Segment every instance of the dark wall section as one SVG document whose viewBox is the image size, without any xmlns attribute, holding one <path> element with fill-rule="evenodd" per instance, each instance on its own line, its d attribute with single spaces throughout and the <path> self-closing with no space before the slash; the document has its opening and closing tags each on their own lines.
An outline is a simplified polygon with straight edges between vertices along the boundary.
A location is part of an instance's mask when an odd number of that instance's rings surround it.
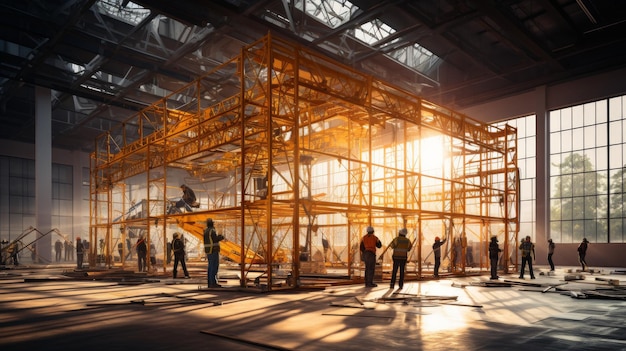
<svg viewBox="0 0 626 351">
<path fill-rule="evenodd" d="M 589 243 L 586 260 L 590 268 L 611 267 L 626 267 L 626 243 Z M 578 244 L 562 244 L 556 243 L 555 252 L 553 256 L 553 260 L 557 269 L 561 266 L 574 266 L 579 267 L 578 254 L 577 250 Z M 536 253 L 537 257 L 536 264 L 543 265 L 547 265 L 547 244 L 536 243 Z"/>
<path fill-rule="evenodd" d="M 606 73 L 540 88 L 545 90 L 545 110 L 552 110 L 615 96 L 626 94 L 626 87 L 624 83 L 626 79 L 626 68 Z M 478 105 L 459 111 L 471 117 L 486 122 L 492 122 L 534 114 L 538 101 L 534 89 L 525 93 Z"/>
</svg>

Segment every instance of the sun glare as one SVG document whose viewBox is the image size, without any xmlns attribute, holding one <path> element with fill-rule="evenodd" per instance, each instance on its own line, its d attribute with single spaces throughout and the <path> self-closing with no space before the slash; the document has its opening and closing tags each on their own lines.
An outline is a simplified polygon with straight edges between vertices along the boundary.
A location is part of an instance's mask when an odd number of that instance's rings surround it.
<svg viewBox="0 0 626 351">
<path fill-rule="evenodd" d="M 436 174 L 440 174 L 440 172 L 435 172 L 442 169 L 444 160 L 443 144 L 443 140 L 442 136 L 434 136 L 428 138 L 422 139 L 420 143 L 420 150 L 419 154 L 420 162 L 420 168 L 423 173 Z"/>
</svg>

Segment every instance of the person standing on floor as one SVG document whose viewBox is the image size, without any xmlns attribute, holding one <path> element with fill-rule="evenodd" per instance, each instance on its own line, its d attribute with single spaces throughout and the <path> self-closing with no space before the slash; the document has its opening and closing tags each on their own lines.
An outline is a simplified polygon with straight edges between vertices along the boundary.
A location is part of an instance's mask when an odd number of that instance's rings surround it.
<svg viewBox="0 0 626 351">
<path fill-rule="evenodd" d="M 69 261 L 71 256 L 71 242 L 65 238 L 64 239 L 64 253 L 65 253 L 64 257 L 64 261 Z"/>
<path fill-rule="evenodd" d="M 31 247 L 31 259 L 33 263 L 38 263 L 37 246 L 36 242 L 35 244 L 34 242 Z"/>
<path fill-rule="evenodd" d="M 555 268 L 552 258 L 555 248 L 555 244 L 554 244 L 552 239 L 548 239 L 548 254 L 547 259 L 551 269 L 549 270 L 553 272 L 554 272 Z"/>
<path fill-rule="evenodd" d="M 57 240 L 54 247 L 55 249 L 55 260 L 56 262 L 60 262 L 61 260 L 63 248 L 63 244 L 58 238 Z"/>
<path fill-rule="evenodd" d="M 330 262 L 330 258 L 331 258 L 330 254 L 331 250 L 329 242 L 323 235 L 322 238 L 322 244 L 324 255 L 324 262 Z"/>
<path fill-rule="evenodd" d="M 367 234 L 362 238 L 360 245 L 360 249 L 365 265 L 365 287 L 375 287 L 378 285 L 373 282 L 375 272 L 376 258 L 376 249 L 382 247 L 382 243 L 374 234 L 374 228 L 369 225 L 366 229 Z"/>
<path fill-rule="evenodd" d="M 218 282 L 219 261 L 220 245 L 220 241 L 224 240 L 224 236 L 216 232 L 213 221 L 210 217 L 206 222 L 207 226 L 204 232 L 204 249 L 207 256 L 208 265 L 207 272 L 208 287 L 211 288 L 222 287 Z"/>
<path fill-rule="evenodd" d="M 75 251 L 74 242 L 72 240 L 68 240 L 69 245 L 69 249 L 70 255 L 69 260 L 72 261 L 74 260 L 74 254 L 76 250 Z"/>
<path fill-rule="evenodd" d="M 451 245 L 449 253 L 450 255 L 450 267 L 452 272 L 456 271 L 456 262 L 457 258 L 456 253 L 456 240 L 453 238 L 451 241 Z"/>
<path fill-rule="evenodd" d="M 117 244 L 117 248 L 120 259 L 120 261 L 121 263 L 124 259 L 123 252 L 124 246 L 122 242 L 121 241 Z"/>
<path fill-rule="evenodd" d="M 126 240 L 126 246 L 127 250 L 125 260 L 128 260 L 130 257 L 131 261 L 133 257 L 132 252 L 133 244 L 132 246 L 131 240 L 132 239 L 128 238 Z M 129 237 L 133 232 L 129 231 L 128 233 Z"/>
<path fill-rule="evenodd" d="M 446 239 L 441 240 L 438 236 L 436 237 L 432 247 L 433 248 L 434 260 L 434 277 L 437 278 L 439 277 L 439 270 L 441 262 L 441 247 L 446 241 Z"/>
<path fill-rule="evenodd" d="M 462 270 L 463 264 L 463 248 L 464 246 L 462 237 L 459 237 L 455 239 L 455 261 L 454 263 L 455 271 L 460 270 Z"/>
<path fill-rule="evenodd" d="M 11 243 L 7 249 L 8 256 L 12 261 L 14 265 L 14 266 L 18 266 L 19 264 L 18 254 L 19 250 L 17 242 L 13 241 L 15 242 Z"/>
<path fill-rule="evenodd" d="M 190 278 L 186 265 L 185 260 L 185 248 L 183 240 L 181 240 L 179 233 L 173 233 L 173 239 L 171 243 L 172 249 L 174 254 L 173 277 L 175 280 L 177 277 L 177 271 L 179 263 L 180 263 L 182 269 L 184 274 L 184 278 L 186 279 Z"/>
<path fill-rule="evenodd" d="M 589 240 L 588 242 L 587 238 L 583 238 L 582 242 L 579 245 L 577 249 L 579 257 L 579 261 L 582 267 L 583 272 L 587 270 L 588 266 L 585 258 L 588 247 Z"/>
<path fill-rule="evenodd" d="M 497 274 L 497 268 L 499 256 L 499 254 L 502 250 L 500 249 L 498 244 L 498 240 L 496 236 L 493 236 L 489 245 L 489 254 L 491 274 L 490 280 L 494 280 L 499 278 Z"/>
<path fill-rule="evenodd" d="M 156 247 L 153 241 L 151 241 L 150 246 L 150 251 L 149 253 L 151 265 L 151 268 L 154 272 L 156 269 L 156 262 L 157 264 L 156 257 Z"/>
<path fill-rule="evenodd" d="M 141 272 L 146 272 L 147 270 L 147 261 L 146 263 L 147 255 L 147 245 L 145 239 L 143 235 L 141 235 L 137 241 L 136 245 L 135 245 L 138 258 L 137 257 L 138 265 L 138 271 Z"/>
<path fill-rule="evenodd" d="M 525 268 L 526 264 L 528 264 L 530 276 L 531 279 L 535 279 L 532 263 L 534 258 L 536 258 L 535 253 L 535 249 L 534 245 L 531 241 L 530 236 L 526 236 L 525 240 L 520 244 L 519 248 L 521 252 L 522 261 L 521 265 L 521 269 L 519 278 L 524 279 Z"/>
<path fill-rule="evenodd" d="M 82 269 L 83 265 L 84 249 L 84 247 L 80 237 L 76 237 L 76 255 L 77 267 L 78 269 Z"/>
<path fill-rule="evenodd" d="M 408 254 L 412 248 L 412 244 L 411 240 L 407 238 L 407 229 L 405 228 L 400 229 L 397 237 L 393 239 L 389 247 L 393 249 L 392 260 L 393 258 L 393 266 L 390 285 L 391 290 L 395 288 L 396 277 L 399 270 L 399 288 L 402 289 L 404 280 L 405 271 L 405 267 L 407 262 Z"/>
<path fill-rule="evenodd" d="M 168 242 L 166 246 L 166 253 L 167 255 L 166 260 L 166 264 L 168 265 L 172 262 L 173 250 L 172 246 L 172 242 Z"/>
<path fill-rule="evenodd" d="M 466 266 L 469 267 L 473 267 L 474 263 L 473 258 L 473 249 L 472 242 L 470 241 L 467 246 L 466 249 Z"/>
</svg>

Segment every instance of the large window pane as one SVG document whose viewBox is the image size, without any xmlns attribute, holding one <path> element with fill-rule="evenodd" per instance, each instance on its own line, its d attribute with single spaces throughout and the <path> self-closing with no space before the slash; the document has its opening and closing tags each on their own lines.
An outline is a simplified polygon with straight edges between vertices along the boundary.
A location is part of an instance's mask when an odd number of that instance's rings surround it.
<svg viewBox="0 0 626 351">
<path fill-rule="evenodd" d="M 560 112 L 560 117 L 561 123 L 559 130 L 563 131 L 564 130 L 571 130 L 572 128 L 572 109 L 562 109 Z"/>
<path fill-rule="evenodd" d="M 608 165 L 608 148 L 606 147 L 600 147 L 596 149 L 596 153 L 595 157 L 596 161 L 596 168 L 599 170 L 605 170 L 609 168 Z"/>
<path fill-rule="evenodd" d="M 606 129 L 608 125 L 607 123 L 603 123 L 598 125 L 598 128 L 596 128 L 595 137 L 596 141 L 595 146 L 598 147 L 604 146 L 608 145 L 608 139 L 607 141 L 608 134 Z"/>
<path fill-rule="evenodd" d="M 621 143 L 623 142 L 623 131 L 622 126 L 623 122 L 621 121 L 615 121 L 610 123 L 609 134 L 609 142 L 611 145 Z"/>
<path fill-rule="evenodd" d="M 614 145 L 609 148 L 610 157 L 609 160 L 609 167 L 612 169 L 617 169 L 622 167 L 623 163 L 623 162 L 622 158 L 623 152 L 626 148 L 626 144 L 621 144 L 619 145 Z"/>
<path fill-rule="evenodd" d="M 570 140 L 572 144 L 571 149 L 569 150 L 578 151 L 585 149 L 584 146 L 584 132 L 583 128 L 577 128 L 573 130 L 572 131 L 572 140 Z"/>
<path fill-rule="evenodd" d="M 583 106 L 583 122 L 585 126 L 592 126 L 596 124 L 596 103 L 589 103 L 584 105 Z"/>
<path fill-rule="evenodd" d="M 561 125 L 560 110 L 556 110 L 558 111 L 552 111 L 548 114 L 549 118 L 549 122 L 550 126 L 549 125 L 550 130 L 555 131 L 562 130 Z"/>
<path fill-rule="evenodd" d="M 0 195 L 0 237 L 4 240 L 13 240 L 22 233 L 37 225 L 35 216 L 36 206 L 35 164 L 34 160 L 4 156 L 0 156 Z M 53 229 L 58 229 L 63 234 L 67 234 L 68 238 L 72 238 L 73 225 L 66 225 L 73 220 L 72 167 L 67 165 L 52 164 L 52 182 L 51 186 L 52 194 L 51 208 Z M 55 223 L 63 223 L 62 227 L 54 226 Z M 24 256 L 28 263 L 30 255 Z M 63 220 L 59 220 L 60 216 L 65 216 Z"/>
<path fill-rule="evenodd" d="M 550 175 L 553 180 L 550 185 L 551 209 L 551 230 L 559 230 L 561 242 L 574 243 L 579 242 L 586 235 L 591 242 L 609 242 L 609 233 L 615 233 L 622 228 L 623 213 L 622 176 L 614 170 L 608 178 L 608 169 L 621 170 L 626 150 L 624 143 L 624 115 L 624 98 L 620 97 L 566 108 L 550 112 L 550 116 L 559 116 L 560 123 L 551 123 L 549 132 L 550 140 Z M 555 152 L 558 144 L 562 148 Z M 609 126 L 608 120 L 612 121 Z M 614 219 L 617 224 L 612 223 Z"/>
<path fill-rule="evenodd" d="M 584 205 L 584 218 L 587 219 L 596 219 L 596 215 L 597 197 L 593 196 L 589 196 L 582 199 L 584 202 L 583 207 Z"/>
<path fill-rule="evenodd" d="M 561 219 L 565 221 L 568 221 L 573 219 L 572 211 L 574 199 L 572 198 L 565 200 L 561 200 L 561 207 L 560 205 L 561 211 Z"/>
<path fill-rule="evenodd" d="M 571 243 L 572 242 L 578 242 L 581 240 L 578 240 L 574 241 L 573 228 L 573 223 L 570 221 L 563 221 L 561 224 L 561 228 L 562 238 L 561 242 Z"/>
<path fill-rule="evenodd" d="M 550 202 L 551 214 L 551 218 L 549 218 L 553 221 L 558 221 L 562 220 L 562 213 L 561 200 L 559 199 L 552 199 Z"/>
<path fill-rule="evenodd" d="M 551 134 L 550 135 L 550 152 L 553 153 L 558 153 L 562 152 L 562 147 L 561 134 L 559 133 L 553 133 Z"/>
<path fill-rule="evenodd" d="M 584 216 L 586 208 L 585 207 L 585 198 L 581 197 L 576 197 L 572 199 L 572 219 L 581 219 L 585 218 Z"/>
<path fill-rule="evenodd" d="M 559 170 L 559 166 L 561 163 L 561 154 L 557 153 L 550 155 L 550 174 L 555 175 L 561 174 L 557 171 Z"/>
<path fill-rule="evenodd" d="M 596 107 L 595 111 L 596 115 L 596 123 L 600 124 L 602 123 L 606 123 L 608 119 L 607 115 L 608 113 L 608 101 L 604 100 L 601 100 L 595 103 Z"/>
<path fill-rule="evenodd" d="M 583 126 L 584 124 L 584 110 L 583 106 L 578 105 L 580 106 L 574 106 L 572 109 L 572 128 L 579 128 Z"/>
<path fill-rule="evenodd" d="M 612 121 L 621 120 L 623 116 L 622 113 L 622 97 L 615 97 L 617 98 L 613 98 L 609 99 L 609 120 Z M 555 130 L 559 129 L 558 126 Z"/>
<path fill-rule="evenodd" d="M 572 231 L 574 242 L 579 242 L 583 239 L 582 238 L 586 237 L 585 222 L 584 220 L 574 220 L 571 222 L 572 227 Z M 593 240 L 592 238 L 588 238 L 589 240 Z M 592 234 L 587 236 L 592 237 Z"/>
<path fill-rule="evenodd" d="M 561 227 L 562 221 L 551 221 L 550 224 L 550 238 L 551 238 L 556 242 L 563 242 L 561 232 L 562 234 Z"/>
<path fill-rule="evenodd" d="M 531 159 L 535 159 L 536 155 L 536 137 L 530 137 L 526 139 L 526 158 Z"/>
<path fill-rule="evenodd" d="M 597 145 L 596 142 L 596 127 L 594 126 L 588 126 L 583 129 L 584 133 L 584 149 L 588 149 L 592 148 Z"/>
<path fill-rule="evenodd" d="M 568 130 L 568 131 L 561 132 L 561 148 L 563 152 L 571 152 L 572 150 L 572 130 Z"/>
</svg>

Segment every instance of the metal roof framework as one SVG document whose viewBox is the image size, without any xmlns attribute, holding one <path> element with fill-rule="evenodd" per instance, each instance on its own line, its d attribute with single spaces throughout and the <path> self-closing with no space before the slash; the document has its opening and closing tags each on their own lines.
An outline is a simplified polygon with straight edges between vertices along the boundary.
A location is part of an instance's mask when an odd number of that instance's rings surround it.
<svg viewBox="0 0 626 351">
<path fill-rule="evenodd" d="M 356 70 L 396 84 L 429 100 L 456 110 L 534 88 L 613 69 L 624 67 L 626 3 L 618 1 L 562 0 L 546 1 L 522 0 L 488 1 L 330 0 L 217 0 L 209 2 L 197 0 L 180 0 L 173 3 L 151 0 L 73 0 L 27 1 L 10 0 L 0 3 L 0 108 L 1 138 L 34 143 L 34 85 L 52 89 L 52 134 L 54 147 L 94 151 L 94 138 L 104 131 L 112 129 L 125 119 L 237 55 L 241 46 L 251 44 L 268 33 L 295 41 Z M 225 81 L 208 94 L 220 100 L 220 89 L 229 83 Z M 182 101 L 189 98 L 181 95 L 177 98 Z"/>
</svg>

